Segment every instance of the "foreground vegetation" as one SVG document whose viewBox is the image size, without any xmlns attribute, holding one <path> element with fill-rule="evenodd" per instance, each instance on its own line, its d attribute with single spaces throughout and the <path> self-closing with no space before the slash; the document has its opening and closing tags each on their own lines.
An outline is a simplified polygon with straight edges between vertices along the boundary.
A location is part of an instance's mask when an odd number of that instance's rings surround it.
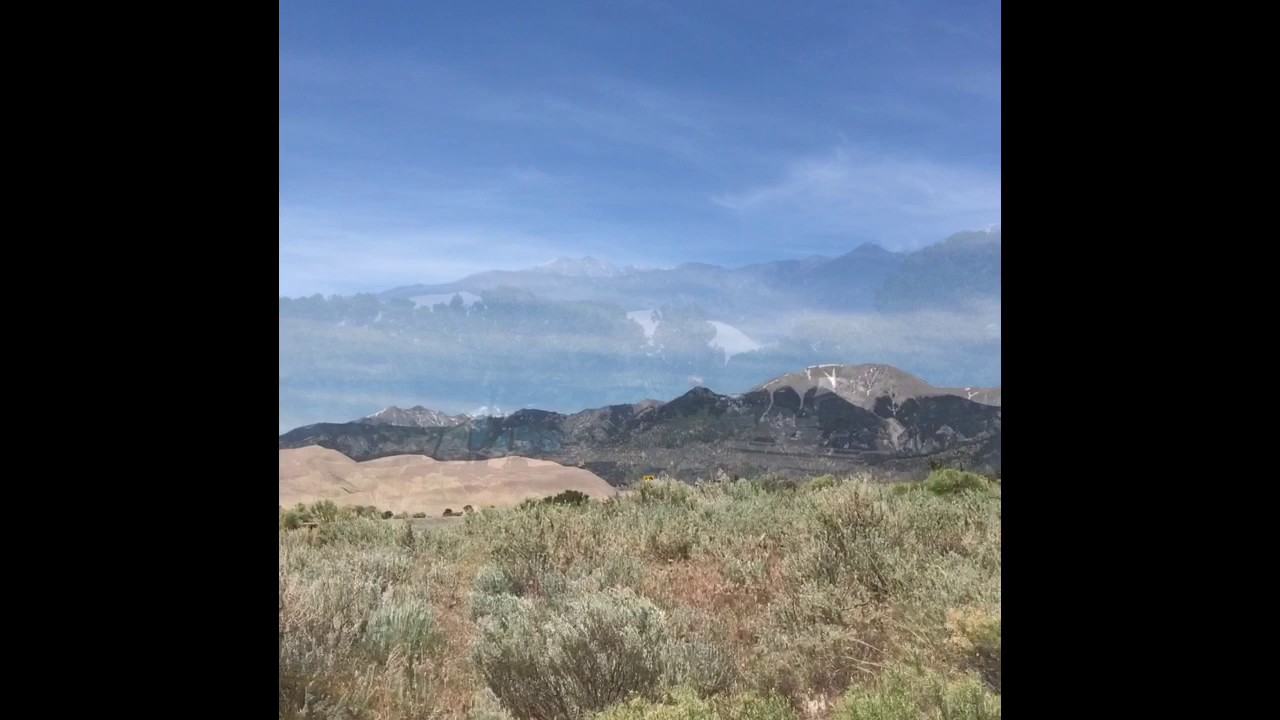
<svg viewBox="0 0 1280 720">
<path fill-rule="evenodd" d="M 700 487 L 648 481 L 627 496 L 602 502 L 537 502 L 468 514 L 457 526 L 415 531 L 408 522 L 382 520 L 374 511 L 318 513 L 314 530 L 280 530 L 280 718 L 661 719 L 980 719 L 1000 716 L 1000 487 L 976 475 L 941 469 L 922 484 L 888 486 L 826 476 L 798 486 L 746 480 Z"/>
</svg>

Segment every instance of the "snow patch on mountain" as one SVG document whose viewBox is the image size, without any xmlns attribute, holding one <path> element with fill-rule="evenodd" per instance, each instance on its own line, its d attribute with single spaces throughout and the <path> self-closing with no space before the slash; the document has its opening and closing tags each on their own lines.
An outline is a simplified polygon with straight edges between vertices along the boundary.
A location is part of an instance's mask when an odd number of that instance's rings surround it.
<svg viewBox="0 0 1280 720">
<path fill-rule="evenodd" d="M 723 350 L 726 364 L 732 356 L 757 350 L 764 346 L 730 324 L 719 321 L 709 321 L 716 332 L 708 342 L 709 347 Z M 655 310 L 636 310 L 626 313 L 627 317 L 641 326 L 649 344 L 653 345 L 655 331 L 661 323 L 660 314 Z"/>
<path fill-rule="evenodd" d="M 531 269 L 535 272 L 554 274 L 571 277 L 603 278 L 617 277 L 626 273 L 612 264 L 589 256 L 576 259 L 562 257 Z"/>
<path fill-rule="evenodd" d="M 636 310 L 625 313 L 627 317 L 641 326 L 644 331 L 647 340 L 652 346 L 654 334 L 659 323 L 659 315 L 656 310 Z"/>
<path fill-rule="evenodd" d="M 724 352 L 726 363 L 734 355 L 753 351 L 762 348 L 761 344 L 755 341 L 737 328 L 729 324 L 717 321 L 709 321 L 716 331 L 712 339 L 708 341 L 709 346 L 720 349 Z"/>
</svg>

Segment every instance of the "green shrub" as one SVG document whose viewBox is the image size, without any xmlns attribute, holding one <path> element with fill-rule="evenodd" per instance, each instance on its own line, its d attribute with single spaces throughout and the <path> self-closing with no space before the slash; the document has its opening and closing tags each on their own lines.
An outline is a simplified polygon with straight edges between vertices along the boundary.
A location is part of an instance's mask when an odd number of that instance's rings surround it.
<svg viewBox="0 0 1280 720">
<path fill-rule="evenodd" d="M 894 669 L 882 675 L 874 688 L 853 688 L 841 699 L 831 720 L 998 720 L 1000 716 L 1000 697 L 992 693 L 972 676 L 951 680 L 935 673 L 920 670 Z"/>
<path fill-rule="evenodd" d="M 576 719 L 636 696 L 651 697 L 656 694 L 664 669 L 662 652 L 667 643 L 663 612 L 650 602 L 627 589 L 612 589 L 568 599 L 562 603 L 543 603 L 507 595 L 494 596 L 490 613 L 480 618 L 475 662 L 485 683 L 515 716 Z"/>
<path fill-rule="evenodd" d="M 976 607 L 950 609 L 946 615 L 946 627 L 950 634 L 949 641 L 959 657 L 961 666 L 978 672 L 986 683 L 999 694 L 1001 690 L 1001 619 L 999 613 Z"/>
<path fill-rule="evenodd" d="M 342 522 L 320 524 L 317 529 L 317 538 L 325 543 L 338 543 L 351 546 L 353 551 L 366 555 L 376 552 L 378 546 L 391 541 L 395 536 L 391 527 L 379 520 L 365 518 Z"/>
<path fill-rule="evenodd" d="M 868 669 L 868 662 L 876 664 L 884 660 L 873 644 L 879 641 L 871 628 L 844 628 L 838 617 L 827 623 L 816 617 L 806 618 L 799 622 L 787 622 L 778 610 L 774 610 L 773 615 L 761 630 L 757 650 L 749 660 L 744 674 L 749 686 L 761 691 L 777 693 L 798 702 L 814 694 L 830 695 L 842 692 Z"/>
<path fill-rule="evenodd" d="M 491 552 L 494 566 L 486 577 L 501 577 L 505 592 L 519 596 L 539 596 L 553 593 L 559 589 L 560 576 L 551 556 L 551 549 L 544 535 L 532 534 L 523 538 L 514 537 L 507 541 L 498 542 Z M 478 574 L 477 583 L 482 579 Z"/>
<path fill-rule="evenodd" d="M 708 696 L 726 693 L 739 677 L 732 655 L 726 650 L 714 644 L 699 640 L 673 640 L 664 652 L 666 668 L 665 685 L 672 687 L 686 687 L 695 690 L 699 695 Z"/>
<path fill-rule="evenodd" d="M 589 502 L 590 496 L 575 490 L 566 490 L 558 494 L 544 499 L 544 501 L 550 504 L 579 505 Z"/>
<path fill-rule="evenodd" d="M 772 694 L 765 696 L 749 694 L 733 698 L 732 702 L 722 716 L 734 720 L 794 720 L 797 716 L 794 710 L 784 697 Z"/>
<path fill-rule="evenodd" d="M 295 574 L 281 587 L 280 634 L 280 711 L 282 717 L 292 717 L 297 710 L 330 694 L 328 686 L 335 682 L 334 665 L 353 660 L 353 649 L 360 644 L 362 637 L 361 623 L 379 606 L 379 593 L 376 585 L 350 573 L 325 572 L 317 568 L 315 575 L 309 577 Z M 332 695 L 340 694 L 335 687 Z"/>
<path fill-rule="evenodd" d="M 840 482 L 833 476 L 829 474 L 816 477 L 804 485 L 804 489 L 810 491 L 817 491 L 837 486 Z"/>
<path fill-rule="evenodd" d="M 310 507 L 303 503 L 297 503 L 292 511 L 297 517 L 299 522 L 303 524 L 313 522 L 313 515 Z"/>
<path fill-rule="evenodd" d="M 721 559 L 720 572 L 723 577 L 730 582 L 740 591 L 756 591 L 764 588 L 768 581 L 768 570 L 767 555 L 760 551 L 748 551 L 735 547 L 729 547 L 716 550 Z"/>
<path fill-rule="evenodd" d="M 659 479 L 661 480 L 644 480 L 639 483 L 636 495 L 640 503 L 647 505 L 665 504 L 689 508 L 695 507 L 697 503 L 694 489 L 687 484 L 676 480 Z"/>
<path fill-rule="evenodd" d="M 473 621 L 496 612 L 498 602 L 506 602 L 498 598 L 502 596 L 518 596 L 522 593 L 511 576 L 500 567 L 493 565 L 485 565 L 478 570 L 472 582 L 471 604 Z"/>
<path fill-rule="evenodd" d="M 293 530 L 299 528 L 302 522 L 300 515 L 296 510 L 289 510 L 281 513 L 280 518 L 280 527 L 286 530 Z"/>
<path fill-rule="evenodd" d="M 643 567 L 639 560 L 624 554 L 610 553 L 593 562 L 576 564 L 563 571 L 552 564 L 549 553 L 540 551 L 535 545 L 529 554 L 518 552 L 523 546 L 505 546 L 500 553 L 495 552 L 495 562 L 481 567 L 474 578 L 471 597 L 473 619 L 492 613 L 496 601 L 495 596 L 508 595 L 541 599 L 548 602 L 562 602 L 566 595 L 599 592 L 615 588 L 628 588 L 636 592 L 643 584 Z"/>
<path fill-rule="evenodd" d="M 699 543 L 698 529 L 693 520 L 687 513 L 654 513 L 654 520 L 645 531 L 645 545 L 650 555 L 656 559 L 674 561 L 690 559 Z"/>
<path fill-rule="evenodd" d="M 384 519 L 390 519 L 394 517 L 394 513 L 388 510 L 381 513 L 381 517 Z"/>
<path fill-rule="evenodd" d="M 763 696 L 748 694 L 710 699 L 704 699 L 690 688 L 680 687 L 670 693 L 660 703 L 638 698 L 618 705 L 594 716 L 595 720 L 795 720 L 797 714 L 785 699 L 775 695 Z"/>
<path fill-rule="evenodd" d="M 919 482 L 898 482 L 889 486 L 891 494 L 895 496 L 903 496 L 915 492 L 924 491 L 923 483 Z"/>
<path fill-rule="evenodd" d="M 915 700 L 905 688 L 893 686 L 876 691 L 852 690 L 845 695 L 833 716 L 833 720 L 921 720 L 930 717 L 919 712 Z"/>
<path fill-rule="evenodd" d="M 924 488 L 937 495 L 952 495 L 972 491 L 986 491 L 989 487 L 989 482 L 982 476 L 972 472 L 958 470 L 951 468 L 945 468 L 931 472 L 924 482 Z"/>
<path fill-rule="evenodd" d="M 414 518 L 423 518 L 427 517 L 425 512 L 416 512 L 412 514 L 413 519 Z"/>
<path fill-rule="evenodd" d="M 559 505 L 580 506 L 590 502 L 590 496 L 575 490 L 566 490 L 556 495 L 543 497 L 539 499 L 529 498 L 521 502 L 518 507 L 522 509 L 529 509 L 546 505 Z M 464 506 L 463 513 L 469 513 L 471 506 Z"/>
<path fill-rule="evenodd" d="M 333 522 L 338 518 L 339 510 L 338 506 L 330 500 L 321 500 L 312 504 L 311 509 L 311 514 L 315 517 L 317 522 Z"/>
<path fill-rule="evenodd" d="M 811 539 L 804 548 L 797 571 L 802 576 L 841 586 L 851 581 L 869 590 L 874 598 L 884 600 L 894 590 L 896 585 L 892 567 L 897 561 L 897 551 L 901 543 L 901 531 L 868 490 L 851 485 L 846 492 L 821 496 L 817 501 L 812 519 Z"/>
<path fill-rule="evenodd" d="M 771 473 L 758 477 L 753 481 L 763 492 L 770 493 L 788 493 L 796 491 L 802 482 L 792 477 Z"/>
<path fill-rule="evenodd" d="M 661 702 L 638 698 L 622 703 L 594 716 L 595 720 L 719 720 L 710 702 L 699 697 L 697 693 L 687 688 L 681 688 L 672 692 Z"/>
<path fill-rule="evenodd" d="M 411 660 L 429 654 L 442 640 L 437 630 L 434 612 L 429 603 L 420 598 L 405 598 L 382 604 L 368 616 L 363 644 L 373 661 L 381 664 L 386 662 L 393 648 L 399 648 Z"/>
<path fill-rule="evenodd" d="M 512 716 L 506 710 L 492 691 L 486 687 L 474 694 L 473 700 L 467 716 L 467 720 L 513 720 Z"/>
</svg>

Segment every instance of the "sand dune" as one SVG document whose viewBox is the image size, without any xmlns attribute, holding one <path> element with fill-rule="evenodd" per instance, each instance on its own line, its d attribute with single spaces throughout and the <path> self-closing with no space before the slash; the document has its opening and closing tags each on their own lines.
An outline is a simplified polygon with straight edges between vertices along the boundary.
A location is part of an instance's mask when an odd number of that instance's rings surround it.
<svg viewBox="0 0 1280 720">
<path fill-rule="evenodd" d="M 457 511 L 467 504 L 477 508 L 514 505 L 528 498 L 540 498 L 567 490 L 576 490 L 598 499 L 615 495 L 615 489 L 598 476 L 584 469 L 564 466 L 554 462 L 513 456 L 480 461 L 437 461 L 424 455 L 399 455 L 358 463 L 336 451 L 316 446 L 280 450 L 280 505 L 285 507 L 327 499 L 339 505 L 373 505 L 380 509 L 396 512 L 424 512 L 431 516 L 441 515 L 447 507 Z"/>
</svg>

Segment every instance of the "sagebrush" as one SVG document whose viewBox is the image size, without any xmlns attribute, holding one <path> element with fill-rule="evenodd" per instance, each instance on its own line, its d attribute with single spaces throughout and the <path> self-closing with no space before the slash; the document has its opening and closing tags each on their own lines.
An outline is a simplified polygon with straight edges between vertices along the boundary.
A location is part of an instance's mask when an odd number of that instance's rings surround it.
<svg viewBox="0 0 1280 720">
<path fill-rule="evenodd" d="M 282 511 L 280 543 L 280 718 L 609 718 L 722 718 L 772 720 L 811 718 L 998 718 L 1000 685 L 1000 495 L 997 483 L 944 469 L 902 492 L 858 478 L 825 477 L 799 486 L 746 479 L 699 486 L 648 480 L 622 497 L 584 503 L 566 493 L 559 500 L 468 513 L 457 526 L 414 529 L 408 521 L 385 522 L 374 509 L 294 508 Z"/>
</svg>

